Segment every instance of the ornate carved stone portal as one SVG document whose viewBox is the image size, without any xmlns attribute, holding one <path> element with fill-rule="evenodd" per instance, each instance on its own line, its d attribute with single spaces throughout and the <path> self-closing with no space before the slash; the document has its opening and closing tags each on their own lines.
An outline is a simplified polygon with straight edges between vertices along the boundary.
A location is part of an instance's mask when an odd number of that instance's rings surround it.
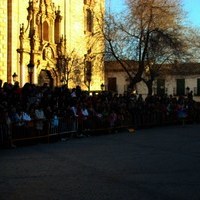
<svg viewBox="0 0 200 200">
<path fill-rule="evenodd" d="M 62 36 L 61 38 L 61 29 L 60 29 L 62 18 L 59 8 L 56 10 L 54 3 L 50 0 L 32 0 L 34 1 L 29 1 L 29 5 L 27 9 L 28 12 L 27 17 L 28 22 L 26 27 L 22 24 L 20 28 L 20 48 L 17 50 L 19 54 L 20 59 L 20 64 L 22 71 L 26 69 L 22 69 L 29 56 L 29 64 L 33 65 L 34 69 L 33 74 L 28 74 L 29 76 L 33 76 L 34 83 L 40 84 L 47 83 L 51 85 L 61 85 L 61 75 L 57 69 L 57 61 L 60 55 L 65 53 L 61 49 L 65 49 Z"/>
</svg>

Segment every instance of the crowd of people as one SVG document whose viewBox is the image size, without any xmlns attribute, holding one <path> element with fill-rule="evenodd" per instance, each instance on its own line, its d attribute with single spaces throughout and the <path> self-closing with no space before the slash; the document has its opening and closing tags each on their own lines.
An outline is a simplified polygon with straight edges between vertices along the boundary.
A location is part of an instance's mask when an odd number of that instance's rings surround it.
<svg viewBox="0 0 200 200">
<path fill-rule="evenodd" d="M 180 118 L 188 118 L 193 122 L 199 122 L 198 112 L 200 108 L 198 102 L 194 101 L 192 95 L 175 97 L 171 95 L 165 95 L 161 96 L 155 95 L 150 95 L 145 98 L 141 95 L 132 94 L 127 93 L 122 95 L 106 91 L 94 92 L 91 95 L 88 91 L 84 91 L 78 86 L 70 90 L 66 86 L 56 87 L 49 87 L 46 83 L 42 86 L 38 86 L 34 84 L 26 83 L 23 87 L 19 87 L 19 83 L 11 84 L 6 82 L 0 85 L 0 111 L 2 114 L 0 120 L 0 124 L 5 123 L 10 127 L 8 133 L 9 137 L 12 137 L 12 125 L 22 126 L 25 125 L 30 124 L 35 121 L 34 126 L 35 130 L 39 132 L 43 130 L 44 120 L 51 121 L 53 126 L 58 126 L 58 120 L 61 118 L 73 118 L 77 120 L 79 125 L 77 131 L 81 133 L 81 131 L 99 127 L 112 127 L 119 126 L 128 122 L 131 125 L 135 127 L 141 127 L 149 123 L 155 123 L 158 125 L 162 124 L 169 120 L 172 122 Z"/>
</svg>

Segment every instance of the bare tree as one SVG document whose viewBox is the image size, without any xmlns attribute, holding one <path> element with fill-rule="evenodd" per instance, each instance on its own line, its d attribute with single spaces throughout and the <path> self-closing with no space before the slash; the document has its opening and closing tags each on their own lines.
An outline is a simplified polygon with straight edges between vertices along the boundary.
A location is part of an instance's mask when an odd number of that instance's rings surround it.
<svg viewBox="0 0 200 200">
<path fill-rule="evenodd" d="M 57 63 L 57 69 L 59 73 L 61 84 L 66 85 L 67 89 L 70 81 L 72 83 L 75 85 L 79 85 L 81 81 L 81 71 L 83 71 L 83 63 L 82 59 L 73 49 L 71 52 L 67 52 L 66 50 L 62 51 L 59 51 L 62 53 L 58 54 Z"/>
<path fill-rule="evenodd" d="M 133 88 L 138 82 L 143 81 L 146 83 L 149 90 L 148 93 L 152 94 L 152 83 L 161 71 L 163 64 L 169 63 L 181 57 L 185 54 L 188 47 L 183 35 L 183 26 L 181 25 L 182 13 L 180 1 L 176 0 L 127 0 L 127 10 L 120 15 L 121 16 L 114 17 L 108 14 L 105 22 L 106 26 L 105 27 L 104 36 L 107 42 L 107 53 L 117 60 L 128 75 L 130 82 L 130 88 Z M 129 64 L 124 64 L 123 60 L 133 60 L 137 61 L 138 65 L 137 67 L 133 66 L 131 72 Z"/>
<path fill-rule="evenodd" d="M 188 43 L 189 47 L 189 56 L 188 56 L 190 61 L 195 62 L 200 62 L 200 29 L 198 28 L 196 28 L 189 26 L 187 28 L 186 26 L 185 33 L 185 39 Z"/>
</svg>

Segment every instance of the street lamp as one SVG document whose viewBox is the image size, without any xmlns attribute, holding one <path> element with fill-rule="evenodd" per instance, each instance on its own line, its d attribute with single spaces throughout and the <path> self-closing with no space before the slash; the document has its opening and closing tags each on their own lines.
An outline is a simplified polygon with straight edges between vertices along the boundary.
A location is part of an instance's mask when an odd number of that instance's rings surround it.
<svg viewBox="0 0 200 200">
<path fill-rule="evenodd" d="M 105 85 L 103 83 L 100 85 L 102 92 L 104 89 Z"/>
<path fill-rule="evenodd" d="M 18 75 L 14 72 L 12 76 L 14 84 L 17 80 Z"/>
<path fill-rule="evenodd" d="M 28 67 L 29 79 L 29 83 L 32 84 L 32 77 L 34 68 L 34 64 L 30 62 L 27 66 Z"/>
</svg>

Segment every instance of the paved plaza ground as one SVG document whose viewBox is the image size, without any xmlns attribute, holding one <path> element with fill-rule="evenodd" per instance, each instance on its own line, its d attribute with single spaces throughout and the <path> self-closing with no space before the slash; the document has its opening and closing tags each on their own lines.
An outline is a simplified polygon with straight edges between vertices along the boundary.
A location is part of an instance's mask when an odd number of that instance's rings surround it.
<svg viewBox="0 0 200 200">
<path fill-rule="evenodd" d="M 126 131 L 118 133 L 97 136 L 93 136 L 48 144 L 39 144 L 28 146 L 18 147 L 14 149 L 0 149 L 0 200 L 200 200 L 200 125 L 185 125 L 183 126 L 173 126 L 140 130 L 133 133 Z"/>
</svg>

